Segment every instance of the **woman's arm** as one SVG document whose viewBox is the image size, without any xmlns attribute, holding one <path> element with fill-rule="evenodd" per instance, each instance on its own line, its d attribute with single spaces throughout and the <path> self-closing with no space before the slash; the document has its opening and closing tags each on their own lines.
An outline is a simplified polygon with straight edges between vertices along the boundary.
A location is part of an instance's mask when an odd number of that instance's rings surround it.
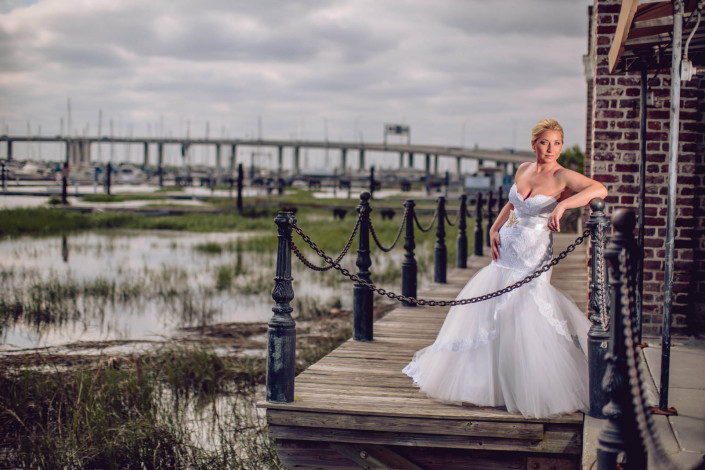
<svg viewBox="0 0 705 470">
<path fill-rule="evenodd" d="M 555 231 L 560 231 L 560 220 L 566 210 L 585 206 L 593 199 L 606 197 L 608 193 L 606 188 L 600 183 L 577 172 L 567 169 L 562 169 L 556 173 L 556 179 L 565 185 L 566 189 L 561 196 L 560 200 L 553 212 L 549 215 L 547 224 L 549 229 Z"/>
<path fill-rule="evenodd" d="M 505 224 L 509 217 L 510 212 L 514 210 L 514 206 L 508 201 L 497 216 L 489 232 L 492 259 L 495 261 L 499 259 L 499 248 L 501 245 L 499 234 L 501 227 Z"/>
</svg>

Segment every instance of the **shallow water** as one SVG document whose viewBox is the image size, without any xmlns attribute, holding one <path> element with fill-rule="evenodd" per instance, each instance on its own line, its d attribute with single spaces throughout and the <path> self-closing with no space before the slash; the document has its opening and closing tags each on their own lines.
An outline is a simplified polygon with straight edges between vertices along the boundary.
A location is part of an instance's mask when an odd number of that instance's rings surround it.
<svg viewBox="0 0 705 470">
<path fill-rule="evenodd" d="M 233 247 L 239 239 L 254 235 L 233 233 L 192 233 L 169 231 L 114 230 L 85 232 L 64 237 L 26 238 L 0 240 L 0 351 L 6 352 L 34 348 L 61 346 L 83 342 L 123 340 L 134 341 L 162 341 L 176 335 L 180 328 L 234 322 L 267 322 L 272 316 L 276 247 L 267 253 L 244 252 Z M 335 271 L 321 273 L 310 271 L 293 258 L 294 316 L 333 307 L 351 310 L 353 284 Z M 389 256 L 373 257 L 373 274 L 388 265 L 400 266 L 403 250 Z M 216 243 L 225 248 L 221 253 L 209 254 L 195 248 L 206 243 Z M 232 272 L 232 282 L 225 288 L 218 288 L 218 270 Z M 354 248 L 342 264 L 352 272 L 356 272 Z M 23 305 L 20 314 L 12 306 Z M 386 289 L 397 287 L 382 285 Z"/>
</svg>

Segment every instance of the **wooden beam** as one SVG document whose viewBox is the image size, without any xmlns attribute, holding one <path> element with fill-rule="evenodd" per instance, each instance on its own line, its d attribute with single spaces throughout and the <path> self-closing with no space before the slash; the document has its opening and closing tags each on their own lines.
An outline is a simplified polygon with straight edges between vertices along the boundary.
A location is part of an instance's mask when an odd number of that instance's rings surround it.
<svg viewBox="0 0 705 470">
<path fill-rule="evenodd" d="M 608 56 L 609 62 L 609 69 L 610 73 L 613 73 L 624 50 L 624 45 L 627 39 L 638 4 L 638 0 L 624 0 L 622 3 L 617 27 Z"/>
<path fill-rule="evenodd" d="M 411 470 L 423 470 L 422 468 L 387 447 L 378 445 L 344 444 L 331 444 L 331 447 L 339 453 L 356 463 L 361 467 L 372 470 L 406 469 Z"/>
</svg>

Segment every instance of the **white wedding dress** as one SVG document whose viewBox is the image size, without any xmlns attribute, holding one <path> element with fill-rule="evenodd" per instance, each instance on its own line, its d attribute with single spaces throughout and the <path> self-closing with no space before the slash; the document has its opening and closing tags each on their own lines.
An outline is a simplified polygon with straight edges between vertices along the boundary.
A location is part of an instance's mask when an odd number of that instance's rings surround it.
<svg viewBox="0 0 705 470">
<path fill-rule="evenodd" d="M 575 303 L 550 284 L 551 269 L 529 283 L 506 294 L 478 303 L 451 307 L 434 344 L 416 352 L 412 361 L 402 370 L 427 394 L 441 401 L 498 407 L 505 406 L 509 412 L 520 413 L 526 417 L 541 417 L 589 409 L 588 387 L 587 334 L 591 324 Z M 457 299 L 471 298 L 499 290 L 522 279 L 552 259 L 552 235 L 546 225 L 548 216 L 558 203 L 552 196 L 536 195 L 523 200 L 513 185 L 508 196 L 515 209 L 500 231 L 500 258 L 477 272 L 460 292 Z"/>
</svg>

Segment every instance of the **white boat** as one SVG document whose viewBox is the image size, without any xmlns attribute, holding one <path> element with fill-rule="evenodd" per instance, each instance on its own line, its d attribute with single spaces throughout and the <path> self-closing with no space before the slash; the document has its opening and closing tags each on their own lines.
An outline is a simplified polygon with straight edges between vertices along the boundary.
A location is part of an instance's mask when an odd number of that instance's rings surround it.
<svg viewBox="0 0 705 470">
<path fill-rule="evenodd" d="M 141 169 L 136 166 L 129 164 L 123 164 L 118 167 L 114 176 L 114 182 L 117 184 L 139 184 L 144 183 L 146 179 L 146 175 Z"/>
<path fill-rule="evenodd" d="M 45 180 L 50 179 L 50 172 L 45 166 L 41 166 L 31 162 L 28 162 L 21 167 L 14 170 L 11 177 L 21 180 Z"/>
</svg>

